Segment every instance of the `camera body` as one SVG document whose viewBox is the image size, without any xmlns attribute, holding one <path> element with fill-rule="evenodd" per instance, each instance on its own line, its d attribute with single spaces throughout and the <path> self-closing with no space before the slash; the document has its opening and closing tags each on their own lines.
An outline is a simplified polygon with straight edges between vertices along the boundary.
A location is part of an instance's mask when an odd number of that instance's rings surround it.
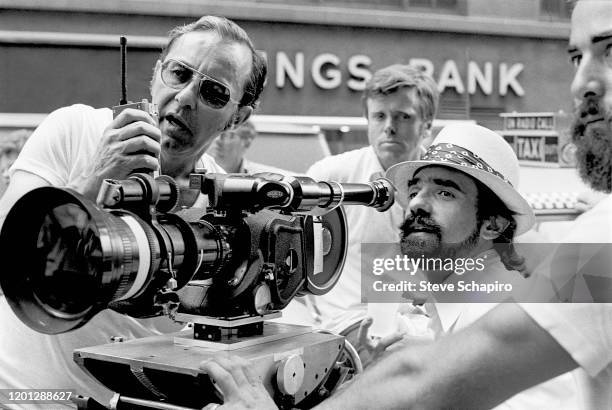
<svg viewBox="0 0 612 410">
<path fill-rule="evenodd" d="M 196 189 L 208 196 L 209 207 L 181 209 L 174 204 L 172 213 L 158 212 L 169 208 L 168 201 L 156 199 L 146 192 L 177 192 L 172 182 L 164 177 L 154 180 L 147 175 L 134 175 L 126 182 L 106 182 L 100 192 L 99 201 L 107 211 L 118 215 L 129 211 L 150 226 L 155 240 L 162 256 L 151 282 L 157 284 L 137 293 L 138 296 L 111 302 L 109 308 L 137 317 L 176 313 L 223 318 L 266 315 L 284 308 L 297 295 L 325 293 L 332 288 L 339 277 L 346 253 L 347 231 L 343 209 L 339 206 L 322 216 L 268 209 L 280 205 L 295 193 L 286 182 L 269 180 L 254 176 L 195 173 L 191 175 L 192 189 Z M 136 201 L 130 191 L 135 180 L 143 188 Z M 125 198 L 117 202 L 108 203 L 108 196 Z"/>
<path fill-rule="evenodd" d="M 20 273 L 0 276 L 0 285 L 12 310 L 26 325 L 42 333 L 55 334 L 77 329 L 106 307 L 138 318 L 163 315 L 192 326 L 183 332 L 79 349 L 74 352 L 74 361 L 117 395 L 111 408 L 163 408 L 163 402 L 199 409 L 211 402 L 222 402 L 222 396 L 197 364 L 229 351 L 249 361 L 280 408 L 309 408 L 330 395 L 342 383 L 359 369 L 359 357 L 342 336 L 312 331 L 310 327 L 269 322 L 297 295 L 326 293 L 335 285 L 341 272 L 347 247 L 347 227 L 341 204 L 370 206 L 383 211 L 393 204 L 393 187 L 386 179 L 364 184 L 337 184 L 299 176 L 212 174 L 201 171 L 191 175 L 189 187 L 209 197 L 207 208 L 182 208 L 177 183 L 166 175 L 155 178 L 147 174 L 133 174 L 125 180 L 105 180 L 95 204 L 70 189 L 40 187 L 26 194 L 10 209 L 0 234 L 0 251 L 5 257 L 7 271 Z"/>
<path fill-rule="evenodd" d="M 325 294 L 338 280 L 344 261 L 347 244 L 347 226 L 340 204 L 360 204 L 386 210 L 393 202 L 393 187 L 385 179 L 366 184 L 341 184 L 323 181 L 317 182 L 307 177 L 261 176 L 198 173 L 192 174 L 190 185 L 208 197 L 208 208 L 181 209 L 177 184 L 168 176 L 153 177 L 147 174 L 134 174 L 122 181 L 106 180 L 99 193 L 97 205 L 68 189 L 42 187 L 27 193 L 10 210 L 0 235 L 0 247 L 6 256 L 8 271 L 24 273 L 17 275 L 1 275 L 0 283 L 11 306 L 22 321 L 37 331 L 53 334 L 73 330 L 85 324 L 99 311 L 108 308 L 136 317 L 147 317 L 165 314 L 173 318 L 176 313 L 226 318 L 263 315 L 283 308 L 298 294 Z M 26 252 L 28 258 L 14 258 Z"/>
</svg>

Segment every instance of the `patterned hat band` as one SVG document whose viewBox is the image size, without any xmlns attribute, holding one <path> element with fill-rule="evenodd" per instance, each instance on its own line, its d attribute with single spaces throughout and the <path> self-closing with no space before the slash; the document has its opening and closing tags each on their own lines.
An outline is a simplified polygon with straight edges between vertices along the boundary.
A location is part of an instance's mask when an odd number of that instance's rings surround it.
<svg viewBox="0 0 612 410">
<path fill-rule="evenodd" d="M 469 150 L 453 144 L 447 143 L 439 143 L 428 148 L 426 153 L 422 156 L 421 160 L 427 161 L 431 161 L 454 164 L 481 170 L 486 171 L 500 178 L 505 182 L 512 186 L 511 182 L 502 174 L 491 167 L 481 158 Z"/>
</svg>

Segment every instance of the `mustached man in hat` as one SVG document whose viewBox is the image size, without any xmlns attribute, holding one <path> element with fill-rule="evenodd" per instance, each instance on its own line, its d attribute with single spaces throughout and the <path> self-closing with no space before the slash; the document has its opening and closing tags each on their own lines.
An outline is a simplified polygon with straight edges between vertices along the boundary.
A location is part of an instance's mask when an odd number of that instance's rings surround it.
<svg viewBox="0 0 612 410">
<path fill-rule="evenodd" d="M 502 137 L 489 129 L 474 124 L 457 124 L 444 127 L 420 160 L 403 162 L 393 166 L 387 171 L 387 177 L 396 185 L 398 201 L 406 211 L 406 217 L 400 228 L 400 244 L 402 253 L 413 259 L 445 260 L 444 269 L 439 269 L 442 264 L 429 263 L 430 268 L 422 273 L 430 283 L 453 283 L 456 290 L 458 282 L 482 284 L 507 283 L 515 290 L 526 284 L 525 276 L 529 276 L 524 257 L 518 254 L 513 243 L 514 236 L 527 232 L 534 224 L 535 218 L 532 209 L 518 192 L 519 166 L 515 153 Z M 422 309 L 429 318 L 428 327 L 435 338 L 465 328 L 495 307 L 497 303 L 426 303 Z M 575 399 L 571 376 L 567 374 L 522 393 L 505 402 L 502 408 L 523 408 L 527 405 L 533 408 L 554 409 Z M 461 300 L 448 293 L 440 295 L 445 301 L 488 300 L 500 302 L 505 292 L 490 294 L 475 290 L 461 293 Z M 402 303 L 400 317 L 405 321 L 414 320 L 420 308 Z M 369 343 L 372 348 L 379 352 L 386 348 L 385 344 L 397 339 L 388 336 L 377 343 Z M 368 341 L 362 336 L 361 343 L 367 345 Z M 448 269 L 448 260 L 456 261 Z"/>
<path fill-rule="evenodd" d="M 501 136 L 483 127 L 471 124 L 457 124 L 444 127 L 420 160 L 399 163 L 388 170 L 387 176 L 394 184 L 398 192 L 397 199 L 406 211 L 406 219 L 400 227 L 402 252 L 410 257 L 465 258 L 486 254 L 490 268 L 514 271 L 527 275 L 524 259 L 516 253 L 513 243 L 514 237 L 527 231 L 534 225 L 535 219 L 532 209 L 516 189 L 519 176 L 519 167 L 517 159 L 512 149 Z M 452 273 L 445 271 L 442 277 L 432 278 L 439 282 Z"/>
<path fill-rule="evenodd" d="M 499 282 L 519 285 L 529 273 L 524 258 L 517 253 L 513 241 L 516 236 L 526 232 L 534 225 L 535 217 L 531 207 L 517 191 L 519 168 L 517 157 L 507 142 L 495 132 L 475 124 L 453 124 L 442 129 L 420 160 L 401 162 L 391 167 L 386 174 L 397 189 L 396 200 L 405 211 L 405 218 L 399 229 L 401 253 L 414 260 L 421 260 L 420 272 L 429 283 L 452 283 L 462 280 L 466 282 L 489 283 Z M 440 303 L 432 305 L 428 303 L 427 315 L 434 318 L 427 324 L 436 337 L 469 324 L 491 308 L 491 304 Z M 398 339 L 393 335 L 372 343 L 367 334 L 373 319 L 369 318 L 362 323 L 359 342 L 375 355 Z M 410 314 L 404 314 L 405 327 L 400 325 L 401 330 L 421 334 L 424 330 L 410 324 Z M 420 301 L 432 296 L 422 292 L 416 292 L 407 296 Z M 409 303 L 399 309 L 410 313 Z M 474 293 L 472 300 L 480 295 Z M 466 265 L 465 260 L 473 261 Z"/>
<path fill-rule="evenodd" d="M 519 176 L 518 160 L 511 147 L 500 135 L 483 127 L 471 124 L 453 124 L 442 129 L 420 160 L 401 162 L 389 168 L 386 175 L 397 188 L 396 200 L 404 210 L 404 220 L 399 227 L 401 253 L 414 260 L 421 260 L 420 272 L 429 283 L 454 283 L 458 281 L 484 283 L 507 283 L 519 285 L 529 273 L 523 257 L 517 253 L 513 241 L 515 236 L 526 232 L 533 226 L 535 219 L 532 209 L 516 189 Z M 371 354 L 359 353 L 366 364 L 400 337 L 399 333 L 418 335 L 437 336 L 470 323 L 490 309 L 490 304 L 439 303 L 435 305 L 428 304 L 427 315 L 435 319 L 425 322 L 420 311 L 413 312 L 410 304 L 402 304 L 400 314 L 388 311 L 386 316 L 392 315 L 396 324 L 399 318 L 399 331 L 374 342 L 368 334 L 371 325 L 381 327 L 378 321 L 386 319 L 380 314 L 363 321 L 359 334 L 359 345 Z M 432 296 L 422 292 L 410 292 L 409 298 L 421 301 Z M 409 279 L 417 284 L 421 282 L 414 276 Z M 472 299 L 483 295 L 473 293 Z"/>
</svg>

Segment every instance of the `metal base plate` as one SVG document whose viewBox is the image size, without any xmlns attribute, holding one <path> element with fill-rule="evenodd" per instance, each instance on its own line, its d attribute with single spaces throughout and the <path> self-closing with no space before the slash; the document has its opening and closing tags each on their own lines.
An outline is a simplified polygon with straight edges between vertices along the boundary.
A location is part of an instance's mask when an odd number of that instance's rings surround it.
<svg viewBox="0 0 612 410">
<path fill-rule="evenodd" d="M 271 341 L 284 339 L 312 332 L 312 328 L 308 326 L 302 326 L 277 323 L 264 323 L 262 335 L 258 335 L 243 337 L 230 336 L 228 339 L 225 335 L 223 340 L 217 341 L 199 340 L 194 338 L 192 333 L 186 337 L 182 335 L 174 337 L 174 343 L 180 346 L 196 346 L 215 349 L 221 351 L 230 351 L 269 342 Z"/>
<path fill-rule="evenodd" d="M 310 332 L 308 327 L 275 323 L 265 323 L 267 335 L 254 337 L 245 347 L 229 350 L 225 344 L 210 343 L 206 346 L 187 345 L 181 343 L 191 337 L 191 330 L 168 335 L 156 336 L 75 350 L 75 361 L 84 369 L 109 389 L 125 396 L 153 399 L 161 394 L 168 398 L 163 401 L 174 404 L 202 408 L 214 398 L 214 388 L 198 365 L 203 361 L 229 354 L 239 356 L 251 362 L 253 372 L 260 377 L 269 393 L 276 397 L 278 393 L 275 380 L 279 363 L 290 356 L 299 355 L 304 362 L 304 377 L 302 385 L 293 397 L 296 404 L 315 393 L 323 378 L 333 367 L 344 345 L 344 338 L 333 334 Z M 175 343 L 175 339 L 182 339 L 180 344 Z M 151 394 L 152 388 L 158 394 Z M 279 336 L 288 333 L 292 335 Z"/>
<path fill-rule="evenodd" d="M 282 313 L 278 311 L 269 314 L 258 316 L 250 316 L 227 318 L 218 318 L 180 313 L 176 314 L 174 319 L 179 322 L 187 322 L 198 323 L 200 324 L 214 326 L 230 328 L 264 321 L 282 317 Z"/>
</svg>

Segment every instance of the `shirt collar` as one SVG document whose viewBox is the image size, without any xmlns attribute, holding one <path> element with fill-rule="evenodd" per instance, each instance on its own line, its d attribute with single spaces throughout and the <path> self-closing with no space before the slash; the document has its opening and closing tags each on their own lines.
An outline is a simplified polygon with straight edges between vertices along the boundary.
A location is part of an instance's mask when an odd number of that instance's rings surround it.
<svg viewBox="0 0 612 410">
<path fill-rule="evenodd" d="M 441 324 L 443 333 L 447 333 L 458 320 L 461 315 L 463 308 L 464 307 L 462 303 L 435 303 L 435 308 Z"/>
<path fill-rule="evenodd" d="M 435 303 L 435 308 L 441 324 L 443 332 L 446 333 L 453 327 L 467 307 L 465 303 Z M 474 270 L 466 272 L 464 275 L 459 276 L 460 280 L 452 277 L 458 277 L 458 275 L 450 275 L 444 282 L 444 283 L 461 280 L 468 281 L 474 280 L 478 282 L 480 277 L 487 274 L 488 270 L 491 274 L 489 267 L 497 263 L 502 263 L 498 254 L 494 249 L 490 249 L 473 257 L 474 259 L 483 258 L 485 267 L 482 271 Z"/>
</svg>

